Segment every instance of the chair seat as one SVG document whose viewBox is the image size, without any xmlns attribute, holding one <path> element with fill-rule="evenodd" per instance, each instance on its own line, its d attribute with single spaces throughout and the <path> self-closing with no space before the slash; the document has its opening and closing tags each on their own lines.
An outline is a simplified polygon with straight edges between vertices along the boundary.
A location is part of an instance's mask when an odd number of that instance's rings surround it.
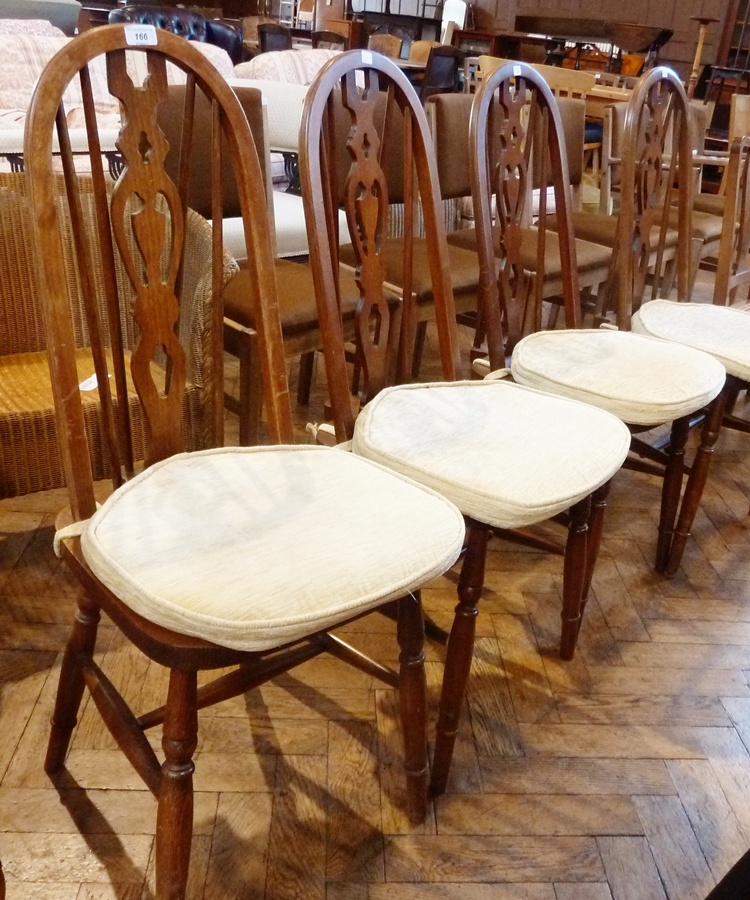
<svg viewBox="0 0 750 900">
<path fill-rule="evenodd" d="M 277 259 L 275 265 L 282 330 L 286 337 L 318 327 L 319 320 L 312 275 L 309 265 Z M 247 328 L 255 328 L 255 315 L 250 287 L 250 278 L 245 264 L 241 264 L 240 272 L 232 278 L 225 287 L 224 296 L 225 316 Z M 344 320 L 353 318 L 360 295 L 353 274 L 344 268 L 340 276 L 341 307 Z"/>
<path fill-rule="evenodd" d="M 154 465 L 115 492 L 93 516 L 82 536 L 82 552 L 95 575 L 135 612 L 165 627 L 230 648 L 253 651 L 273 648 L 330 627 L 414 590 L 452 565 L 461 550 L 464 532 L 463 517 L 450 503 L 438 495 L 339 449 L 305 446 L 228 448 L 179 455 Z"/>
<path fill-rule="evenodd" d="M 512 357 L 512 376 L 520 383 L 589 403 L 611 412 L 628 424 L 652 427 L 694 412 L 707 404 L 719 394 L 725 381 L 725 370 L 719 362 L 707 354 L 687 346 L 642 335 L 605 329 L 539 332 L 525 337 L 517 344 Z"/>
<path fill-rule="evenodd" d="M 619 420 L 593 407 L 519 386 L 508 380 L 399 386 L 383 391 L 366 405 L 357 419 L 352 444 L 353 451 L 423 483 L 452 500 L 466 515 L 494 527 L 513 528 L 540 522 L 570 507 L 610 479 L 624 461 L 631 440 L 628 430 Z"/>
<path fill-rule="evenodd" d="M 682 303 L 659 299 L 644 304 L 632 319 L 632 327 L 634 331 L 693 347 L 710 354 L 722 363 L 729 374 L 745 380 L 750 380 L 750 313 L 735 308 L 696 303 Z"/>
<path fill-rule="evenodd" d="M 450 272 L 454 295 L 470 294 L 474 298 L 478 283 L 478 261 L 476 253 L 470 250 L 456 247 L 449 247 Z M 434 301 L 427 244 L 424 239 L 414 239 L 412 290 L 419 303 L 430 303 Z M 403 244 L 401 238 L 390 238 L 386 240 L 382 257 L 385 269 L 385 281 L 395 285 L 401 285 L 403 281 Z M 353 245 L 340 247 L 340 262 L 353 267 L 357 263 Z"/>
<path fill-rule="evenodd" d="M 605 214 L 574 211 L 571 215 L 574 232 L 576 239 L 602 244 L 608 247 L 614 247 L 618 239 L 617 231 L 618 223 L 617 216 L 610 216 Z M 665 247 L 672 248 L 677 245 L 678 234 L 676 228 L 669 228 L 665 235 Z M 659 228 L 656 224 L 652 229 L 651 236 L 651 245 L 654 249 L 658 246 L 659 234 Z M 550 216 L 547 220 L 547 227 L 554 230 L 557 226 L 556 217 Z"/>
<path fill-rule="evenodd" d="M 611 254 L 610 249 L 602 244 L 586 240 L 575 239 L 577 270 L 581 273 L 608 267 Z M 562 271 L 558 234 L 552 231 L 548 231 L 545 238 L 545 249 L 544 272 L 546 280 L 558 279 Z M 537 230 L 532 228 L 522 230 L 521 249 L 523 265 L 527 271 L 537 271 Z M 477 249 L 477 233 L 475 228 L 457 230 L 448 235 L 448 244 L 466 249 Z"/>
<path fill-rule="evenodd" d="M 724 195 L 718 195 L 703 193 L 693 195 L 693 210 L 711 214 L 719 216 L 723 216 L 726 203 L 726 199 Z"/>
</svg>

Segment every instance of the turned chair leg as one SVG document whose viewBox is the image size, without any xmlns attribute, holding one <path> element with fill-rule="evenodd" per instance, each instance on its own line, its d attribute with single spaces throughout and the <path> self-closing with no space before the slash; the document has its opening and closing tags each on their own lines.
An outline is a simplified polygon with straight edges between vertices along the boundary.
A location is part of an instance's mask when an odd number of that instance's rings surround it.
<svg viewBox="0 0 750 900">
<path fill-rule="evenodd" d="M 685 447 L 689 430 L 689 417 L 683 417 L 674 421 L 672 425 L 668 457 L 663 481 L 655 567 L 658 572 L 665 572 L 667 565 L 681 493 L 684 470 Z"/>
<path fill-rule="evenodd" d="M 420 594 L 416 593 L 400 599 L 398 611 L 398 640 L 400 651 L 399 697 L 404 746 L 408 813 L 411 821 L 417 824 L 424 820 L 426 813 L 427 781 L 428 765 L 426 723 L 426 682 L 424 664 L 425 658 L 424 649 L 425 633 Z"/>
<path fill-rule="evenodd" d="M 431 782 L 431 791 L 434 796 L 445 792 L 456 738 L 461 708 L 469 676 L 476 630 L 477 605 L 481 597 L 484 581 L 487 546 L 491 531 L 489 527 L 476 522 L 468 521 L 468 538 L 466 552 L 459 579 L 458 592 L 459 599 L 448 643 L 441 695 Z"/>
<path fill-rule="evenodd" d="M 715 444 L 721 428 L 727 395 L 723 390 L 711 404 L 701 431 L 701 439 L 687 482 L 664 571 L 665 575 L 672 576 L 677 572 L 707 480 Z"/>
<path fill-rule="evenodd" d="M 93 659 L 100 614 L 98 606 L 85 594 L 78 601 L 78 611 L 63 657 L 44 768 L 49 775 L 59 771 L 63 766 L 75 725 L 85 685 L 84 666 Z"/>
<path fill-rule="evenodd" d="M 603 531 L 605 513 L 612 482 L 609 480 L 591 495 L 591 509 L 588 526 L 586 570 L 582 593 L 578 630 L 583 619 L 587 602 L 600 549 Z"/>
<path fill-rule="evenodd" d="M 156 893 L 158 900 L 184 900 L 187 885 L 193 825 L 193 785 L 192 778 L 194 767 L 192 757 L 197 745 L 197 675 L 195 671 L 188 672 L 171 669 L 162 741 L 165 758 L 161 771 L 161 783 L 159 788 L 155 849 L 156 875 Z"/>
<path fill-rule="evenodd" d="M 561 657 L 567 661 L 573 658 L 581 621 L 584 589 L 588 572 L 587 558 L 588 554 L 588 524 L 591 507 L 591 498 L 587 497 L 573 506 L 570 511 L 570 521 L 564 559 L 563 602 L 561 617 L 562 622 L 560 652 Z"/>
</svg>

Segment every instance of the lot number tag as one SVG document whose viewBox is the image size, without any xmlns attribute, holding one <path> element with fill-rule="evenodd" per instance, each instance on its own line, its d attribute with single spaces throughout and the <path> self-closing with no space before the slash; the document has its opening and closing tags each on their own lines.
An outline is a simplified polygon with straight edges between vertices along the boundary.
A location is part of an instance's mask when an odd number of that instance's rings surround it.
<svg viewBox="0 0 750 900">
<path fill-rule="evenodd" d="M 126 43 L 131 46 L 157 46 L 156 26 L 143 24 L 129 24 L 125 26 Z"/>
</svg>

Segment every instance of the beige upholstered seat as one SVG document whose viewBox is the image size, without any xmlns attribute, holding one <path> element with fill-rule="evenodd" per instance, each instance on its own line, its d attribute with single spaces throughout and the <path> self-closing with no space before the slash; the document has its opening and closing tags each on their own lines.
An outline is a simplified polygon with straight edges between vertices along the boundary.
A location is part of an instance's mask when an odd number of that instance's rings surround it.
<svg viewBox="0 0 750 900">
<path fill-rule="evenodd" d="M 606 415 L 586 404 L 573 402 L 503 380 L 481 381 L 392 387 L 381 392 L 363 409 L 357 420 L 352 441 L 353 451 L 411 477 L 449 497 L 467 516 L 498 528 L 516 528 L 540 522 L 566 510 L 609 480 L 623 462 L 629 446 L 629 433 L 615 417 Z"/>
<path fill-rule="evenodd" d="M 729 374 L 746 381 L 750 381 L 750 313 L 732 308 L 699 303 L 691 304 L 659 299 L 643 305 L 633 318 L 632 326 L 635 331 L 673 342 L 678 346 L 694 347 L 716 358 L 724 367 Z"/>
<path fill-rule="evenodd" d="M 590 403 L 608 410 L 630 424 L 651 427 L 697 411 L 717 396 L 724 382 L 724 368 L 709 356 L 666 341 L 644 341 L 643 336 L 626 332 L 581 329 L 577 330 L 540 332 L 527 336 L 517 345 L 512 358 L 512 373 L 518 382 Z"/>
<path fill-rule="evenodd" d="M 437 495 L 350 454 L 323 447 L 230 448 L 178 455 L 151 467 L 111 496 L 93 516 L 81 539 L 84 556 L 94 574 L 135 612 L 167 628 L 238 650 L 262 651 L 299 639 L 406 594 L 450 567 L 460 552 L 464 529 L 461 514 Z"/>
</svg>

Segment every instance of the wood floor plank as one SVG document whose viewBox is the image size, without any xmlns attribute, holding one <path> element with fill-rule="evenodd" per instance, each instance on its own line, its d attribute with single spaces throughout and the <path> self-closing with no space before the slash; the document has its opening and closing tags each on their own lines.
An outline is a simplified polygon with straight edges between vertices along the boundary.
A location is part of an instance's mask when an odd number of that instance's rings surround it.
<svg viewBox="0 0 750 900">
<path fill-rule="evenodd" d="M 663 760 L 648 759 L 592 759 L 531 757 L 522 759 L 481 759 L 484 790 L 490 793 L 510 793 L 531 794 L 565 793 L 585 796 L 601 794 L 662 794 L 677 793 Z"/>
<path fill-rule="evenodd" d="M 685 693 L 691 696 L 731 696 L 748 697 L 750 691 L 740 669 L 729 668 L 698 670 L 691 668 L 684 669 L 673 667 L 666 669 L 659 667 L 649 668 L 621 666 L 589 666 L 592 683 L 592 693 L 600 694 L 651 695 L 678 695 Z"/>
<path fill-rule="evenodd" d="M 604 881 L 604 874 L 600 857 L 594 840 L 586 837 L 518 837 L 475 835 L 468 837 L 453 835 L 415 836 L 391 836 L 386 839 L 386 871 L 388 881 L 437 882 L 478 882 L 555 881 L 567 878 L 574 881 Z"/>
<path fill-rule="evenodd" d="M 493 616 L 493 623 L 516 719 L 520 722 L 559 721 L 555 703 L 530 620 L 526 617 L 506 616 Z M 483 648 L 480 644 L 475 651 L 475 659 L 482 660 Z"/>
<path fill-rule="evenodd" d="M 321 757 L 306 756 L 286 757 L 277 770 L 277 782 L 268 847 L 268 857 L 266 869 L 266 895 L 280 900 L 291 900 L 306 896 L 310 900 L 324 900 L 326 873 L 326 810 L 328 801 L 326 795 L 327 761 L 325 755 Z"/>
<path fill-rule="evenodd" d="M 684 898 L 684 900 L 703 900 L 715 883 L 681 802 L 678 797 L 633 797 L 659 872 L 666 889 L 668 896 Z"/>
<path fill-rule="evenodd" d="M 273 799 L 271 794 L 233 793 L 222 793 L 219 799 L 205 882 L 205 900 L 238 900 L 261 896 L 266 879 L 268 847 L 273 814 Z"/>
<path fill-rule="evenodd" d="M 677 760 L 667 762 L 667 767 L 678 791 L 678 795 L 710 869 L 715 879 L 719 880 L 746 851 L 747 843 L 741 826 L 723 792 L 711 764 L 706 760 Z"/>
<path fill-rule="evenodd" d="M 479 796 L 448 794 L 436 801 L 436 816 L 439 834 L 446 834 L 557 835 L 642 834 L 643 830 L 636 810 L 630 797 L 619 795 L 589 795 L 584 805 L 580 797 L 561 794 L 522 796 L 515 794 L 495 794 L 485 793 Z"/>
<path fill-rule="evenodd" d="M 327 789 L 330 796 L 327 811 L 327 846 L 325 868 L 325 880 L 359 883 L 384 880 L 384 868 L 378 752 L 378 734 L 373 722 L 330 722 L 329 731 Z"/>
<path fill-rule="evenodd" d="M 646 838 L 630 837 L 599 837 L 597 841 L 613 900 L 668 900 L 663 886 Z"/>
<path fill-rule="evenodd" d="M 604 884 L 568 884 L 562 883 L 554 885 L 556 900 L 612 900 L 612 895 L 608 885 Z"/>
<path fill-rule="evenodd" d="M 567 694 L 556 698 L 562 723 L 625 725 L 623 724 L 644 725 L 726 726 L 731 723 L 726 711 L 717 697 L 676 695 L 670 696 L 643 696 L 636 693 L 629 695 L 595 695 Z"/>
<path fill-rule="evenodd" d="M 700 745 L 700 733 L 709 729 L 694 728 L 679 726 L 559 725 L 533 725 L 521 724 L 519 728 L 525 750 L 530 755 L 624 758 L 636 759 L 641 758 L 695 758 L 703 755 Z"/>
<path fill-rule="evenodd" d="M 518 728 L 519 704 L 523 704 L 523 696 L 528 686 L 520 687 L 518 693 L 513 697 L 505 668 L 514 663 L 501 656 L 501 648 L 505 646 L 505 642 L 487 638 L 477 638 L 469 683 L 467 687 L 467 703 L 470 713 L 472 733 L 478 754 L 509 756 L 521 754 L 521 749 Z M 536 675 L 529 673 L 529 680 L 536 680 Z"/>
</svg>

